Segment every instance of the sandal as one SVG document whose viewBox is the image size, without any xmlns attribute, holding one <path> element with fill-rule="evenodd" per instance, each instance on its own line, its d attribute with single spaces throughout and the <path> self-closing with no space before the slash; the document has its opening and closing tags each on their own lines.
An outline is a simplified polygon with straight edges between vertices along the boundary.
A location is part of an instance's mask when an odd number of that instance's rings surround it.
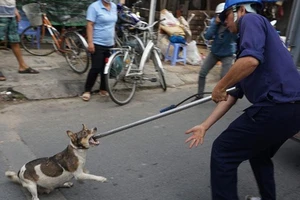
<svg viewBox="0 0 300 200">
<path fill-rule="evenodd" d="M 21 71 L 20 69 L 18 72 L 18 73 L 25 74 L 37 74 L 40 72 L 36 70 L 31 68 L 32 67 L 28 67 L 27 69 Z"/>
<path fill-rule="evenodd" d="M 82 96 L 82 100 L 87 101 L 89 101 L 91 97 L 91 93 L 89 92 L 84 92 Z"/>
<path fill-rule="evenodd" d="M 6 78 L 0 70 L 0 81 L 6 81 Z"/>
<path fill-rule="evenodd" d="M 106 91 L 101 91 L 100 90 L 99 95 L 103 97 L 108 97 L 109 95 L 110 94 Z"/>
</svg>

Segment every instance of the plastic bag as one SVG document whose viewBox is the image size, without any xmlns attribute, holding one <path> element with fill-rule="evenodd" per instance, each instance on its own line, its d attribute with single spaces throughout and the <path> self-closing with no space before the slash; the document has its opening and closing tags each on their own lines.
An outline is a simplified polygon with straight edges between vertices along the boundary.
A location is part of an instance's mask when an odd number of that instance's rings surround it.
<svg viewBox="0 0 300 200">
<path fill-rule="evenodd" d="M 196 41 L 194 40 L 189 43 L 188 42 L 187 49 L 187 56 L 186 61 L 188 64 L 195 65 L 202 65 L 202 63 L 203 61 L 196 44 Z"/>
<path fill-rule="evenodd" d="M 185 34 L 185 38 L 187 42 L 191 42 L 192 38 L 192 34 L 189 24 L 185 19 L 185 18 L 181 16 L 178 18 L 182 28 L 183 29 Z"/>
<path fill-rule="evenodd" d="M 111 69 L 110 72 L 110 77 L 114 78 L 118 76 L 121 72 L 124 67 L 125 63 L 123 61 L 120 57 L 117 57 L 117 58 L 113 64 Z"/>
<path fill-rule="evenodd" d="M 161 25 L 160 28 L 161 30 L 170 36 L 175 35 L 181 36 L 185 36 L 184 30 L 178 25 L 179 26 L 175 25 L 177 26 L 167 26 Z"/>
<path fill-rule="evenodd" d="M 158 36 L 157 42 L 157 46 L 161 51 L 164 56 L 165 56 L 165 52 L 166 53 L 169 42 L 169 38 L 168 40 L 169 36 L 167 34 L 163 34 L 159 33 Z"/>
<path fill-rule="evenodd" d="M 186 41 L 184 37 L 175 35 L 171 35 L 173 36 L 169 37 L 170 42 L 175 43 L 179 43 L 186 44 Z"/>
<path fill-rule="evenodd" d="M 178 20 L 178 19 L 175 18 L 172 13 L 171 14 L 168 10 L 165 9 L 161 10 L 160 15 L 160 19 L 166 19 L 160 22 L 160 23 L 165 26 L 176 26 L 180 24 Z"/>
</svg>

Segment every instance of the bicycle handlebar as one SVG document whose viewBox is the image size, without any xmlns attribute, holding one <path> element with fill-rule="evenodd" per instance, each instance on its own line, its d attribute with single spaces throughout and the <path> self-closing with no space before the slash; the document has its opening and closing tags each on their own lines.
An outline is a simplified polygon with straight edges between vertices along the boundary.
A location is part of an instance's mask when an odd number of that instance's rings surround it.
<svg viewBox="0 0 300 200">
<path fill-rule="evenodd" d="M 137 4 L 142 3 L 142 0 L 140 0 L 132 4 L 132 5 L 134 8 Z"/>
<path fill-rule="evenodd" d="M 152 23 L 154 24 L 150 25 L 149 26 L 146 22 L 140 21 L 136 24 L 131 26 L 133 27 L 131 28 L 135 28 L 140 30 L 143 31 L 149 30 L 156 25 L 156 24 L 161 22 L 162 21 L 167 20 L 164 18 L 162 19 L 161 19 L 157 21 L 156 21 Z M 148 25 L 148 26 L 143 27 L 145 26 L 142 25 Z"/>
<path fill-rule="evenodd" d="M 35 2 L 38 4 L 41 10 L 41 12 L 43 12 L 44 13 L 46 9 L 45 8 L 47 7 L 47 3 L 43 3 L 39 1 Z"/>
</svg>

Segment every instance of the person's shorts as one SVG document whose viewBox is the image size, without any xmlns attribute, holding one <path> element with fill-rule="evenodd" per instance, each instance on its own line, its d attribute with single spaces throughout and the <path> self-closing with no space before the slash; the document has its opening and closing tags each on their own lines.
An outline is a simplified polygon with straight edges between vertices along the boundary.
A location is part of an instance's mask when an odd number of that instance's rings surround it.
<svg viewBox="0 0 300 200">
<path fill-rule="evenodd" d="M 20 42 L 20 38 L 18 32 L 18 25 L 15 17 L 0 17 L 0 41 L 4 41 L 5 40 L 10 43 L 18 43 Z"/>
</svg>

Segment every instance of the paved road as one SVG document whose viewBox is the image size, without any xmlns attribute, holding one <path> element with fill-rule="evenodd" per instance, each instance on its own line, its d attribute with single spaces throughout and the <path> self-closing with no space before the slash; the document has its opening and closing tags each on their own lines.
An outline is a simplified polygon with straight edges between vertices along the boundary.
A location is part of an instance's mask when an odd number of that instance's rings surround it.
<svg viewBox="0 0 300 200">
<path fill-rule="evenodd" d="M 229 113 L 210 130 L 206 136 L 204 144 L 197 148 L 190 150 L 184 142 L 187 137 L 183 132 L 188 128 L 202 121 L 215 106 L 214 102 L 209 102 L 146 124 L 129 129 L 101 139 L 100 146 L 89 150 L 87 161 L 87 167 L 91 173 L 102 175 L 108 178 L 108 183 L 100 183 L 87 181 L 83 184 L 75 182 L 74 188 L 57 190 L 49 195 L 42 195 L 40 200 L 74 200 L 85 199 L 94 200 L 98 199 L 109 200 L 192 200 L 196 199 L 210 200 L 209 167 L 209 156 L 212 142 L 217 135 L 249 104 L 243 100 L 237 103 L 233 110 Z M 83 102 L 80 98 L 34 101 L 18 104 L 5 105 L 0 111 L 0 128 L 1 132 L 0 141 L 0 174 L 9 168 L 16 170 L 24 163 L 32 158 L 48 156 L 63 150 L 68 143 L 66 130 L 78 131 L 84 122 L 88 127 L 96 127 L 102 132 L 157 114 L 160 109 L 171 104 L 175 104 L 195 92 L 195 86 L 183 86 L 169 89 L 166 94 L 159 89 L 139 91 L 131 103 L 121 107 L 113 103 L 110 99 L 94 96 L 89 103 Z M 290 140 L 282 148 L 274 158 L 276 176 L 278 191 L 278 200 L 294 200 L 299 199 L 300 191 L 300 172 L 300 144 Z M 248 161 L 239 167 L 239 194 L 242 200 L 245 195 L 258 193 Z M 28 192 L 21 190 L 19 186 L 8 181 L 4 176 L 0 176 L 0 199 L 15 200 L 23 200 L 28 199 Z"/>
</svg>

